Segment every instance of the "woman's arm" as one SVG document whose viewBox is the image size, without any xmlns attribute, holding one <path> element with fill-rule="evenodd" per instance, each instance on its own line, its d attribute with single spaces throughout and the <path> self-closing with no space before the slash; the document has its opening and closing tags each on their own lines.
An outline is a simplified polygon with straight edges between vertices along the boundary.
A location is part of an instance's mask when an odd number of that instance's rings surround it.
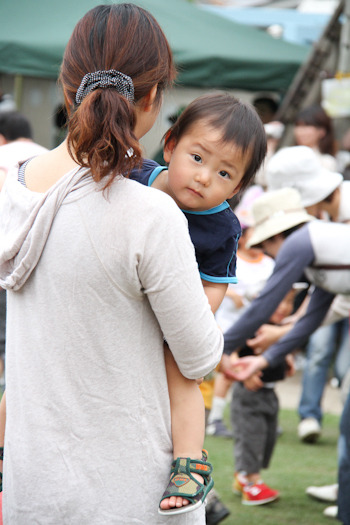
<svg viewBox="0 0 350 525">
<path fill-rule="evenodd" d="M 188 231 L 186 219 L 171 198 L 161 192 L 154 190 L 157 194 L 154 198 L 158 201 L 158 213 L 144 225 L 147 230 L 143 232 L 144 248 L 139 256 L 137 271 L 141 284 L 181 373 L 189 379 L 196 379 L 204 376 L 214 369 L 221 359 L 223 344 L 223 337 L 211 310 L 204 292 L 192 243 Z"/>
</svg>

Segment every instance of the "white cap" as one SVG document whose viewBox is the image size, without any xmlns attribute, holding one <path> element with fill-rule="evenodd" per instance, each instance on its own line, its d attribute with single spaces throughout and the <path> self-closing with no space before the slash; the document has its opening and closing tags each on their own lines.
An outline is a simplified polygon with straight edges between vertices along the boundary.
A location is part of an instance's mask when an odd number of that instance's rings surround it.
<svg viewBox="0 0 350 525">
<path fill-rule="evenodd" d="M 266 132 L 267 137 L 270 137 L 275 139 L 278 140 L 282 137 L 285 127 L 283 123 L 278 121 L 271 121 L 271 122 L 264 124 L 265 134 Z"/>
<path fill-rule="evenodd" d="M 310 148 L 306 146 L 295 146 L 293 147 L 283 148 L 273 155 L 267 164 L 265 173 L 268 190 L 275 190 L 286 187 L 297 189 L 300 193 L 302 204 L 305 207 L 314 205 L 322 201 L 327 197 L 340 185 L 343 180 L 343 176 L 339 173 L 331 171 L 323 167 L 316 153 Z"/>
</svg>

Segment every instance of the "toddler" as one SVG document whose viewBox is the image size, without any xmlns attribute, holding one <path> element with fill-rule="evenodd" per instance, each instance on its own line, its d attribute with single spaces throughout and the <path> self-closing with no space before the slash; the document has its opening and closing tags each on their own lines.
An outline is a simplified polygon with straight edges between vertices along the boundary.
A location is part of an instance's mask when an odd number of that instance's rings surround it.
<svg viewBox="0 0 350 525">
<path fill-rule="evenodd" d="M 218 308 L 225 294 L 228 284 L 237 282 L 235 274 L 237 244 L 241 233 L 240 223 L 226 201 L 246 188 L 261 165 L 266 153 L 266 139 L 263 126 L 254 108 L 225 93 L 217 92 L 199 97 L 188 106 L 166 134 L 164 141 L 164 158 L 169 167 L 160 166 L 153 161 L 145 159 L 141 169 L 130 174 L 132 179 L 162 191 L 171 196 L 186 216 L 205 292 L 213 313 Z M 165 348 L 165 357 L 171 410 L 174 457 L 169 484 L 161 499 L 159 513 L 169 515 L 190 511 L 202 505 L 213 484 L 210 474 L 212 469 L 206 454 L 202 451 L 205 429 L 204 402 L 196 381 L 185 379 L 179 371 L 170 350 Z"/>
<path fill-rule="evenodd" d="M 234 383 L 231 406 L 231 420 L 234 430 L 235 445 L 234 449 L 235 469 L 233 487 L 233 492 L 242 496 L 242 504 L 253 506 L 267 504 L 279 498 L 279 492 L 265 484 L 261 478 L 261 469 L 268 467 L 275 445 L 277 437 L 278 415 L 279 408 L 278 399 L 274 389 L 276 381 L 283 379 L 287 373 L 291 375 L 294 371 L 292 355 L 288 355 L 285 361 L 274 367 L 267 368 L 262 374 L 257 374 L 243 382 Z M 291 289 L 286 295 L 270 318 L 269 324 L 280 325 L 282 321 L 292 314 L 294 306 L 295 290 Z M 249 346 L 245 346 L 239 352 L 240 357 L 254 353 Z"/>
</svg>

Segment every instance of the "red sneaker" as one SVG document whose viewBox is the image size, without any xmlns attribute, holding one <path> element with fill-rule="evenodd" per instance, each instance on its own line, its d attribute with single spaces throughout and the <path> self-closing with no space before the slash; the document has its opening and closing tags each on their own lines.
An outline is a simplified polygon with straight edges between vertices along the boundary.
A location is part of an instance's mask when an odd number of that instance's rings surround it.
<svg viewBox="0 0 350 525">
<path fill-rule="evenodd" d="M 232 488 L 233 493 L 237 495 L 242 495 L 244 487 L 246 486 L 248 482 L 247 481 L 246 476 L 239 472 L 234 474 L 234 476 Z"/>
<path fill-rule="evenodd" d="M 279 492 L 272 489 L 263 483 L 262 482 L 255 484 L 248 484 L 243 488 L 242 497 L 242 504 L 247 505 L 261 505 L 269 503 L 276 500 L 279 496 Z"/>
</svg>

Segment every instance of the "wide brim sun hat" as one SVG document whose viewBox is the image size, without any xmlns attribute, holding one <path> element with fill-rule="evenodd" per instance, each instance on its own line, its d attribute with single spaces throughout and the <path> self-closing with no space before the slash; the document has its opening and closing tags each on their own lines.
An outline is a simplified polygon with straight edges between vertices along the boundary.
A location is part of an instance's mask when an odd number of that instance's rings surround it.
<svg viewBox="0 0 350 525">
<path fill-rule="evenodd" d="M 297 189 L 300 193 L 302 205 L 306 207 L 319 203 L 329 196 L 343 181 L 343 176 L 339 173 L 328 170 L 322 164 L 317 154 L 310 148 L 306 146 L 294 146 L 281 149 L 271 157 L 266 166 L 265 175 L 268 189 L 273 191 L 282 188 L 288 187 Z"/>
<path fill-rule="evenodd" d="M 254 230 L 252 235 L 247 243 L 247 247 L 255 246 L 268 239 L 276 235 L 299 225 L 315 219 L 312 215 L 308 214 L 302 205 L 300 196 L 297 190 L 290 188 L 283 188 L 275 191 L 269 191 L 256 199 L 252 207 L 252 211 L 254 219 Z"/>
</svg>

